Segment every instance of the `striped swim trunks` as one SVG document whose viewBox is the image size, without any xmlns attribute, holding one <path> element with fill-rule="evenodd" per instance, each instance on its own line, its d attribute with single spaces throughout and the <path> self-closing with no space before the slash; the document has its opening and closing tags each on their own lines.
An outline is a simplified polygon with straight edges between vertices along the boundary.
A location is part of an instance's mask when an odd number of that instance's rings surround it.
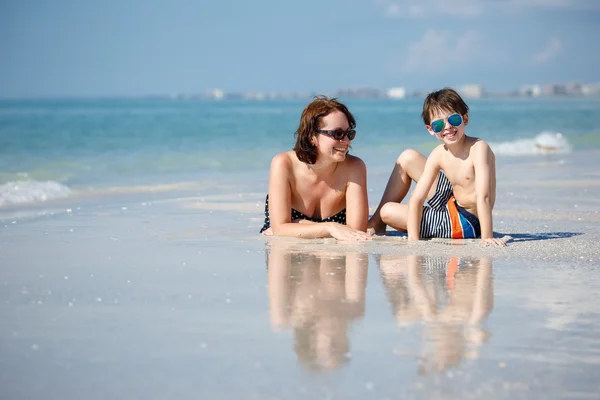
<svg viewBox="0 0 600 400">
<path fill-rule="evenodd" d="M 423 214 L 421 224 L 421 238 L 451 238 L 455 239 L 468 238 L 477 238 L 481 236 L 480 226 L 478 218 L 457 204 L 453 194 L 453 190 L 450 182 L 445 175 L 443 171 L 440 171 L 435 194 L 429 199 L 423 209 Z"/>
</svg>

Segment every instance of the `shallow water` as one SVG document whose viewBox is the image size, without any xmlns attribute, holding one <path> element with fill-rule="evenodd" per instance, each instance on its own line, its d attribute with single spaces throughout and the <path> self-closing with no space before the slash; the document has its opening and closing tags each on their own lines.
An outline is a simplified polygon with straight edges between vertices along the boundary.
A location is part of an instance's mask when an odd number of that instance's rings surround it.
<svg viewBox="0 0 600 400">
<path fill-rule="evenodd" d="M 600 309 L 594 300 L 600 288 L 599 262 L 581 258 L 543 260 L 528 258 L 529 246 L 535 251 L 579 238 L 542 238 L 527 242 L 515 242 L 506 249 L 489 249 L 470 242 L 455 247 L 430 241 L 413 248 L 397 237 L 365 244 L 327 244 L 322 241 L 266 240 L 254 233 L 254 214 L 211 210 L 189 210 L 171 202 L 157 205 L 87 209 L 5 225 L 0 232 L 0 393 L 4 399 L 109 398 L 334 398 L 594 398 L 600 389 L 600 342 L 596 334 L 600 328 Z"/>
</svg>

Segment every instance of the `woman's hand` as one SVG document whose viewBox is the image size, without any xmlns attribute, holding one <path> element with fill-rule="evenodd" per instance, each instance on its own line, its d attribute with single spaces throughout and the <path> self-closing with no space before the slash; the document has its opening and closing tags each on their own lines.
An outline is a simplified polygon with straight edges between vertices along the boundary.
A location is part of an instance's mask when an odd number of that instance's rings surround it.
<svg viewBox="0 0 600 400">
<path fill-rule="evenodd" d="M 307 224 L 312 224 L 317 223 L 309 220 L 299 219 L 295 219 L 291 221 L 292 223 Z M 268 236 L 274 236 L 273 231 L 271 227 L 270 227 L 261 233 L 263 234 L 261 235 Z"/>
<path fill-rule="evenodd" d="M 373 237 L 371 233 L 364 232 L 336 222 L 324 222 L 320 223 L 307 220 L 293 220 L 292 223 L 305 224 L 319 224 L 326 228 L 326 232 L 332 237 L 341 241 L 356 241 L 373 240 Z M 274 236 L 273 231 L 271 227 L 261 233 L 265 236 Z"/>
<path fill-rule="evenodd" d="M 343 241 L 355 241 L 374 240 L 371 234 L 352 228 L 351 227 L 334 222 L 326 222 L 330 236 L 338 240 Z"/>
</svg>

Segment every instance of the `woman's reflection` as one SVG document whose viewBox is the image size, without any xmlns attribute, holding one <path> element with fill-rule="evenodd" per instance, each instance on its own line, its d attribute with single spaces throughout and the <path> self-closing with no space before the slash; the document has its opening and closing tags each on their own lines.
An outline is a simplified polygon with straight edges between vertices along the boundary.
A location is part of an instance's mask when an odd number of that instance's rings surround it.
<svg viewBox="0 0 600 400">
<path fill-rule="evenodd" d="M 385 288 L 398 324 L 404 326 L 420 321 L 424 322 L 421 336 L 423 341 L 422 352 L 419 370 L 420 374 L 428 374 L 444 370 L 460 363 L 463 358 L 478 358 L 478 348 L 487 341 L 489 334 L 479 325 L 489 314 L 493 307 L 492 261 L 488 258 L 429 257 L 409 255 L 382 255 L 377 258 Z"/>
<path fill-rule="evenodd" d="M 350 349 L 348 331 L 351 321 L 363 317 L 365 309 L 365 297 L 368 262 L 368 255 L 354 252 L 341 252 L 298 250 L 286 248 L 281 244 L 271 244 L 267 251 L 268 283 L 271 322 L 273 329 L 292 327 L 295 338 L 295 351 L 301 364 L 307 368 L 317 370 L 334 369 L 346 363 Z"/>
</svg>

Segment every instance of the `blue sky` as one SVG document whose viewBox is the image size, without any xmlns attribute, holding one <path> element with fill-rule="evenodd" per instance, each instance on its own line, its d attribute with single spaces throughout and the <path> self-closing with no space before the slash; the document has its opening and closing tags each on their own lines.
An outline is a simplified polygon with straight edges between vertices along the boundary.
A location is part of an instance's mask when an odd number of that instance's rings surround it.
<svg viewBox="0 0 600 400">
<path fill-rule="evenodd" d="M 0 97 L 93 96 L 198 93 L 214 88 L 232 91 L 328 92 L 343 87 L 372 86 L 382 88 L 397 86 L 426 90 L 448 85 L 480 83 L 493 90 L 515 88 L 523 84 L 573 81 L 600 82 L 600 1 L 594 0 L 208 0 L 201 1 L 175 0 L 164 1 L 140 0 L 0 0 Z"/>
</svg>

